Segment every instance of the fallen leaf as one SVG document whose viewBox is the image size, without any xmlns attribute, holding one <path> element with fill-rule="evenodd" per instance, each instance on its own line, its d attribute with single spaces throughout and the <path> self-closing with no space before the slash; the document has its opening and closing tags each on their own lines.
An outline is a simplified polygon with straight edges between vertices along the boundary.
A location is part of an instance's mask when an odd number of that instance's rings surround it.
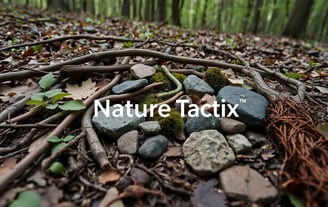
<svg viewBox="0 0 328 207">
<path fill-rule="evenodd" d="M 54 205 L 59 203 L 59 201 L 63 198 L 64 194 L 62 190 L 57 188 L 55 185 L 51 185 L 50 187 L 36 189 L 39 194 L 41 198 L 41 202 L 42 206 L 54 206 Z"/>
<path fill-rule="evenodd" d="M 228 78 L 228 82 L 229 81 L 231 85 L 238 86 L 242 86 L 244 83 L 243 79 L 241 78 Z"/>
<path fill-rule="evenodd" d="M 9 158 L 8 158 L 5 160 L 4 161 L 1 165 L 0 168 L 0 176 L 4 175 L 5 174 L 13 168 L 16 164 L 16 159 L 12 157 L 11 157 Z"/>
<path fill-rule="evenodd" d="M 113 182 L 119 180 L 121 176 L 120 175 L 118 172 L 110 169 L 109 169 L 105 171 L 100 174 L 98 178 L 99 179 L 99 183 L 104 184 L 108 183 L 109 182 Z"/>
<path fill-rule="evenodd" d="M 316 88 L 319 92 L 324 94 L 328 94 L 328 88 L 319 86 L 316 86 Z"/>
<path fill-rule="evenodd" d="M 90 79 L 87 80 L 82 82 L 81 86 L 79 86 L 76 84 L 71 84 L 67 83 L 66 86 L 66 91 L 71 94 L 71 97 L 76 100 L 81 100 L 85 99 L 90 96 L 97 90 L 96 83 L 94 82 Z"/>
<path fill-rule="evenodd" d="M 5 85 L 0 85 L 0 100 L 3 102 L 14 100 L 16 98 L 21 96 L 24 97 L 28 96 L 33 93 L 37 90 L 38 86 L 35 82 L 33 82 L 26 85 L 21 85 L 16 87 L 12 87 Z"/>
<path fill-rule="evenodd" d="M 34 49 L 35 48 L 31 47 L 25 51 L 22 55 L 24 58 L 30 56 L 32 56 L 34 53 Z"/>
<path fill-rule="evenodd" d="M 211 180 L 204 182 L 206 181 L 201 181 L 197 186 L 191 198 L 191 202 L 193 207 L 223 207 L 227 205 L 225 203 L 226 197 L 223 193 L 219 193 L 214 190 L 214 188 L 217 184 L 219 182 L 215 179 L 211 179 Z"/>
<path fill-rule="evenodd" d="M 109 206 L 107 204 L 119 196 L 119 192 L 118 191 L 115 187 L 110 187 L 112 188 L 109 188 L 105 196 L 99 205 L 99 207 L 124 207 L 123 202 L 120 200 L 118 200 Z"/>
</svg>

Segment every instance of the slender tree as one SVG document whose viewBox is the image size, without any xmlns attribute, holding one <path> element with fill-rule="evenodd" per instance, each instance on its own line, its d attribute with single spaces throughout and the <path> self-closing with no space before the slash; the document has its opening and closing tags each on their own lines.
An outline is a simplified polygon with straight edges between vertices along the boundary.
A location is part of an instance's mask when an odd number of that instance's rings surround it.
<svg viewBox="0 0 328 207">
<path fill-rule="evenodd" d="M 252 28 L 252 32 L 253 34 L 257 34 L 258 32 L 259 25 L 261 13 L 261 8 L 263 1 L 264 0 L 256 0 L 256 3 L 254 9 L 253 23 Z"/>
<path fill-rule="evenodd" d="M 205 0 L 203 9 L 201 19 L 201 26 L 204 27 L 205 27 L 205 26 L 207 22 L 206 21 L 207 17 L 206 19 L 207 14 L 207 10 L 208 0 Z"/>
<path fill-rule="evenodd" d="M 121 12 L 123 16 L 129 18 L 130 16 L 130 0 L 123 0 L 122 8 Z"/>
<path fill-rule="evenodd" d="M 174 25 L 181 26 L 180 13 L 180 0 L 172 0 L 172 21 Z"/>
<path fill-rule="evenodd" d="M 298 38 L 305 33 L 308 20 L 311 12 L 311 8 L 313 4 L 313 0 L 296 0 L 293 7 L 291 14 L 289 16 L 288 21 L 283 30 L 282 35 L 289 36 L 296 38 Z"/>
<path fill-rule="evenodd" d="M 166 19 L 166 0 L 157 0 L 157 18 L 156 18 L 158 22 L 164 22 Z"/>
</svg>

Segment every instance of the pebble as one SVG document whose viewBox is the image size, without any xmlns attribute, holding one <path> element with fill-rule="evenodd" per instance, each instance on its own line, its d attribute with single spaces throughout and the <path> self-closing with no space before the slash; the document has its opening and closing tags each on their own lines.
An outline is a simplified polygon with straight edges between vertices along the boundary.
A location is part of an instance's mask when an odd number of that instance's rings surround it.
<svg viewBox="0 0 328 207">
<path fill-rule="evenodd" d="M 256 146 L 254 145 L 265 143 L 267 140 L 265 135 L 252 131 L 247 131 L 245 135 L 246 135 L 246 136 L 253 146 Z"/>
<path fill-rule="evenodd" d="M 168 145 L 168 141 L 166 137 L 162 135 L 158 135 L 151 137 L 146 139 L 146 140 L 140 147 L 138 151 L 138 153 L 142 159 L 149 160 L 153 160 L 159 158 L 167 149 Z"/>
<path fill-rule="evenodd" d="M 218 119 L 212 115 L 208 117 L 202 116 L 200 112 L 199 115 L 199 116 L 192 117 L 188 117 L 186 122 L 185 125 L 185 131 L 188 137 L 192 132 L 198 132 L 204 130 L 215 129 L 215 130 L 219 129 L 220 124 Z"/>
<path fill-rule="evenodd" d="M 93 116 L 92 120 L 93 124 L 97 131 L 98 132 L 104 135 L 113 140 L 115 140 L 119 137 L 125 133 L 129 131 L 138 129 L 138 124 L 145 121 L 145 117 L 139 117 L 135 116 L 129 117 L 127 113 L 128 108 L 127 107 L 123 107 L 122 114 L 122 116 L 115 117 L 113 116 L 106 117 L 105 114 L 100 111 L 98 112 L 98 116 Z M 111 116 L 113 111 L 114 110 L 118 110 L 112 107 L 109 110 Z M 132 114 L 135 114 L 134 109 L 130 109 Z"/>
<path fill-rule="evenodd" d="M 259 94 L 249 90 L 240 87 L 232 86 L 225 86 L 218 92 L 217 99 L 219 104 L 224 98 L 225 102 L 225 105 L 229 104 L 233 106 L 238 104 L 236 111 L 239 117 L 228 117 L 231 118 L 236 119 L 244 123 L 248 126 L 255 128 L 260 127 L 265 127 L 265 120 L 267 108 L 269 103 L 267 99 L 263 96 Z M 227 112 L 229 112 L 229 108 L 227 107 Z"/>
<path fill-rule="evenodd" d="M 161 127 L 158 121 L 145 121 L 147 122 L 143 122 L 139 124 L 139 128 L 143 133 L 145 137 L 147 137 L 151 136 L 156 135 L 160 132 L 161 128 Z"/>
<path fill-rule="evenodd" d="M 225 138 L 221 133 L 216 130 L 205 130 L 198 132 L 193 132 L 186 140 L 183 145 L 183 153 L 185 162 L 199 175 L 204 176 L 212 175 L 229 166 L 232 165 L 235 159 L 235 156 L 233 151 L 228 144 Z"/>
<path fill-rule="evenodd" d="M 187 94 L 193 94 L 199 96 L 197 97 L 201 97 L 206 94 L 212 95 L 213 93 L 214 95 L 214 89 L 207 83 L 205 81 L 194 75 L 190 75 L 184 80 L 183 84 Z"/>
<path fill-rule="evenodd" d="M 154 68 L 150 66 L 146 65 L 139 63 L 141 64 L 136 64 L 131 67 L 130 70 L 131 73 L 135 78 L 140 79 L 146 78 L 151 76 L 156 72 Z"/>
<path fill-rule="evenodd" d="M 229 144 L 233 149 L 235 153 L 241 153 L 249 151 L 252 149 L 252 145 L 249 141 L 244 135 L 240 134 L 234 134 L 232 135 L 227 135 L 226 138 Z"/>
<path fill-rule="evenodd" d="M 267 180 L 260 174 L 256 171 L 247 166 L 232 166 L 220 172 L 220 179 L 223 189 L 227 196 L 233 199 L 244 200 L 249 200 L 253 202 L 257 202 L 269 204 L 269 202 L 273 200 L 277 197 L 278 193 L 277 189 Z"/>
<path fill-rule="evenodd" d="M 116 85 L 112 88 L 113 93 L 118 94 L 120 94 L 133 91 L 141 88 L 147 85 L 148 84 L 148 80 L 146 79 L 139 79 L 137 80 L 128 80 Z"/>
<path fill-rule="evenodd" d="M 137 130 L 132 130 L 122 135 L 117 141 L 117 146 L 120 153 L 124 154 L 128 154 L 132 155 L 137 153 L 138 145 L 138 137 L 139 135 Z"/>
<path fill-rule="evenodd" d="M 226 134 L 232 134 L 241 133 L 245 131 L 246 129 L 246 125 L 242 122 L 229 118 L 219 118 L 220 124 L 220 129 Z"/>
</svg>

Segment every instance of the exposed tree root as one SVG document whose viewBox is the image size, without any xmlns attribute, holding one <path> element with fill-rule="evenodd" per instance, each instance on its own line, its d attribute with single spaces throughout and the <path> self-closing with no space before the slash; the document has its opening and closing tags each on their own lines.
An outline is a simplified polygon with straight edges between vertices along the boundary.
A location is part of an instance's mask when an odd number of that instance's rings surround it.
<svg viewBox="0 0 328 207">
<path fill-rule="evenodd" d="M 314 206 L 324 206 L 328 201 L 328 140 L 321 134 L 317 130 L 315 120 L 311 117 L 310 108 L 305 102 L 298 103 L 288 97 L 287 99 L 279 99 L 271 102 L 267 118 L 268 122 L 268 132 L 274 136 L 279 144 L 283 147 L 285 154 L 283 165 L 280 171 L 280 175 L 283 188 L 293 192 L 299 192 L 304 194 L 307 207 Z"/>
</svg>

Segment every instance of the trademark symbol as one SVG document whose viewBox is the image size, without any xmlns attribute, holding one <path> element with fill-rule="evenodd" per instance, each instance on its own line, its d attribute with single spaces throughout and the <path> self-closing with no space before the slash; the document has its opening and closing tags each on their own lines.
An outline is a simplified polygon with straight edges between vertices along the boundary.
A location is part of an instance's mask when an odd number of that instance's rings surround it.
<svg viewBox="0 0 328 207">
<path fill-rule="evenodd" d="M 239 103 L 246 103 L 247 101 L 246 102 L 246 97 L 244 95 L 240 95 L 239 101 L 241 102 Z"/>
</svg>

